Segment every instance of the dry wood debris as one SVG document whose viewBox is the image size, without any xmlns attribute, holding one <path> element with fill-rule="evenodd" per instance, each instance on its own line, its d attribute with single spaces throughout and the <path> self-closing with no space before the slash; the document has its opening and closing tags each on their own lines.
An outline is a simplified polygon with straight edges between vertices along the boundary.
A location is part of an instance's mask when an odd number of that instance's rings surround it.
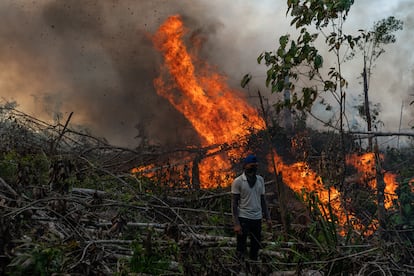
<svg viewBox="0 0 414 276">
<path fill-rule="evenodd" d="M 54 273 L 65 275 L 112 275 L 118 273 L 142 272 L 147 274 L 180 275 L 236 275 L 241 271 L 253 271 L 257 274 L 268 275 L 320 275 L 321 271 L 331 271 L 344 264 L 351 265 L 343 268 L 360 275 L 375 271 L 385 276 L 394 273 L 413 273 L 414 267 L 412 263 L 401 265 L 395 256 L 387 255 L 380 244 L 368 242 L 354 247 L 337 244 L 332 247 L 321 246 L 320 240 L 300 239 L 309 228 L 297 226 L 298 232 L 286 234 L 279 221 L 275 220 L 272 229 L 265 229 L 260 265 L 253 263 L 240 263 L 235 257 L 235 242 L 230 211 L 230 197 L 228 187 L 214 190 L 188 189 L 156 185 L 129 172 L 132 167 L 144 164 L 162 155 L 162 151 L 153 147 L 145 147 L 134 150 L 111 146 L 105 141 L 84 132 L 71 130 L 69 126 L 70 117 L 62 124 L 50 125 L 10 108 L 1 110 L 11 120 L 3 120 L 1 152 L 5 154 L 12 152 L 23 155 L 43 156 L 49 166 L 47 176 L 37 174 L 31 163 L 20 163 L 15 166 L 17 177 L 7 178 L 0 175 L 0 272 L 18 275 L 34 271 L 48 275 Z M 408 254 L 413 254 L 412 248 L 407 248 Z M 388 248 L 399 244 L 387 244 Z"/>
</svg>

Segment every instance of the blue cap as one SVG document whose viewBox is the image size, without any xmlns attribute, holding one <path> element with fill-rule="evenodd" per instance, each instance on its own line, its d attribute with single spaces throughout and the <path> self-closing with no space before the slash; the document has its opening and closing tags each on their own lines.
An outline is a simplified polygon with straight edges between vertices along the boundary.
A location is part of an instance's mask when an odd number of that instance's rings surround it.
<svg viewBox="0 0 414 276">
<path fill-rule="evenodd" d="M 258 163 L 257 160 L 256 156 L 252 154 L 248 155 L 244 160 L 244 164 L 246 165 L 247 164 Z"/>
</svg>

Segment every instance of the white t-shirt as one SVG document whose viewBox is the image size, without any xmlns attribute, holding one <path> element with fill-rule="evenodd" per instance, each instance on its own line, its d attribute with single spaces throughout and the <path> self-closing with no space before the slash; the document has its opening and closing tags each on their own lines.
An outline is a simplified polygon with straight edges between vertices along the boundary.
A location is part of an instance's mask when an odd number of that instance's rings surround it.
<svg viewBox="0 0 414 276">
<path fill-rule="evenodd" d="M 265 188 L 263 176 L 257 175 L 257 179 L 255 185 L 251 188 L 248 183 L 246 175 L 243 173 L 234 180 L 231 186 L 231 194 L 240 194 L 239 210 L 239 217 L 250 219 L 262 219 L 261 196 L 265 194 Z"/>
</svg>

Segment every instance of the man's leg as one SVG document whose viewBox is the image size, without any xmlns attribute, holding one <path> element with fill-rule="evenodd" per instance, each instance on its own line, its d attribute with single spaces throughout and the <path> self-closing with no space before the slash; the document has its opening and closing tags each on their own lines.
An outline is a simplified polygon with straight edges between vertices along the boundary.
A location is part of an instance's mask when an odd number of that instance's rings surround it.
<svg viewBox="0 0 414 276">
<path fill-rule="evenodd" d="M 250 252 L 249 256 L 251 260 L 256 261 L 258 260 L 258 254 L 259 250 L 261 247 L 261 220 L 250 220 Z"/>
<path fill-rule="evenodd" d="M 246 219 L 242 218 L 239 218 L 240 223 L 241 227 L 241 233 L 239 234 L 237 234 L 237 245 L 236 252 L 237 256 L 241 261 L 244 258 L 246 250 L 246 245 L 247 237 L 249 233 L 248 223 L 247 223 Z"/>
</svg>

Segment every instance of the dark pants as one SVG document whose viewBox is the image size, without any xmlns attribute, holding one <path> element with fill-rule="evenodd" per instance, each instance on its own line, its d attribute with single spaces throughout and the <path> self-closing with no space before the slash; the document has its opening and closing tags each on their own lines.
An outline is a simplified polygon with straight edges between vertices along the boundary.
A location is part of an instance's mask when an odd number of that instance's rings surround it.
<svg viewBox="0 0 414 276">
<path fill-rule="evenodd" d="M 250 247 L 249 256 L 251 260 L 258 260 L 258 254 L 259 250 L 261 247 L 261 219 L 257 220 L 248 219 L 239 217 L 241 228 L 242 233 L 237 235 L 237 255 L 241 258 L 245 257 L 246 250 L 246 246 L 247 238 L 249 235 L 250 241 Z"/>
</svg>

